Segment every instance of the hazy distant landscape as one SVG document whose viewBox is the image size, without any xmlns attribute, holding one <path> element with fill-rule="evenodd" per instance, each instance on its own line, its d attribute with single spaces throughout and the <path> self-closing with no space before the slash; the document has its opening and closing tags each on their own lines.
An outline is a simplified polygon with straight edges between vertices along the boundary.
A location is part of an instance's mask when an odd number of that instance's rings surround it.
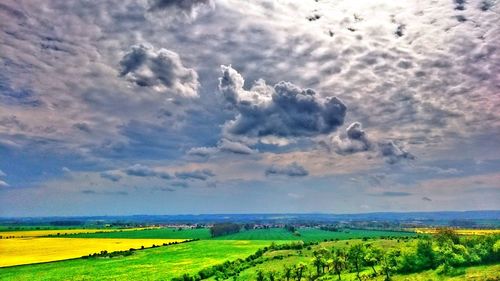
<svg viewBox="0 0 500 281">
<path fill-rule="evenodd" d="M 241 214 L 162 216 L 92 217 L 1 219 L 0 240 L 0 279 L 5 280 L 57 280 L 61 279 L 96 280 L 137 280 L 145 277 L 154 280 L 336 280 L 416 280 L 424 279 L 455 280 L 498 280 L 500 267 L 500 220 L 498 211 L 475 212 L 395 213 L 376 213 L 344 215 L 314 214 Z"/>
</svg>

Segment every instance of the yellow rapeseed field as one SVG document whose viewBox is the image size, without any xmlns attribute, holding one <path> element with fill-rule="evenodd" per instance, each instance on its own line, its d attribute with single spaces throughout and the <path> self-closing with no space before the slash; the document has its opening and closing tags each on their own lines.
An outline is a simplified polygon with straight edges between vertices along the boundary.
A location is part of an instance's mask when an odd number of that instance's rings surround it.
<svg viewBox="0 0 500 281">
<path fill-rule="evenodd" d="M 131 248 L 139 249 L 143 246 L 147 248 L 153 245 L 161 245 L 164 243 L 185 241 L 185 239 L 125 239 L 103 238 L 94 238 L 90 239 L 82 238 L 66 238 L 62 239 L 54 238 L 14 238 L 10 239 L 0 239 L 0 267 L 54 261 L 75 258 L 95 253 L 98 253 L 104 250 L 110 252 L 123 250 L 127 250 Z"/>
<path fill-rule="evenodd" d="M 457 234 L 462 235 L 485 235 L 496 234 L 500 234 L 500 229 L 453 229 Z M 434 228 L 414 228 L 413 230 L 417 233 L 429 234 L 433 234 L 437 232 L 438 229 Z"/>
<path fill-rule="evenodd" d="M 31 230 L 9 231 L 0 231 L 0 237 L 4 239 L 7 238 L 22 238 L 35 237 L 54 236 L 70 234 L 90 233 L 103 232 L 129 231 L 140 230 L 147 228 L 127 228 L 125 229 L 71 229 L 49 230 Z"/>
</svg>

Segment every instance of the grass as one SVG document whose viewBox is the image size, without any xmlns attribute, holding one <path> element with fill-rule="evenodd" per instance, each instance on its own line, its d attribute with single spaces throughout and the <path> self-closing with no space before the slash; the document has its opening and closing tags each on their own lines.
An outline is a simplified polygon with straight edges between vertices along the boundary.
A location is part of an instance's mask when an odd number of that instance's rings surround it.
<svg viewBox="0 0 500 281">
<path fill-rule="evenodd" d="M 13 238 L 22 238 L 35 237 L 58 236 L 76 234 L 106 233 L 117 232 L 123 232 L 145 230 L 150 230 L 147 228 L 138 228 L 116 229 L 89 229 L 78 228 L 74 229 L 62 229 L 40 230 L 29 230 L 7 231 L 0 231 L 0 239 Z"/>
<path fill-rule="evenodd" d="M 389 237 L 387 236 L 395 237 L 416 236 L 416 232 L 401 232 L 373 230 L 343 230 L 338 232 L 334 232 L 311 228 L 303 228 L 297 229 L 301 236 L 296 236 L 283 228 L 272 228 L 268 229 L 261 229 L 243 230 L 239 233 L 213 238 L 219 240 L 302 240 L 306 242 L 313 241 L 320 241 L 334 239 L 354 239 L 366 237 L 370 238 Z M 172 238 L 195 239 L 212 239 L 208 228 L 194 229 L 188 229 L 180 230 L 173 228 L 156 228 L 154 229 L 147 229 L 134 231 L 93 233 L 82 233 L 68 236 L 70 237 L 81 238 Z"/>
<path fill-rule="evenodd" d="M 128 257 L 101 258 L 79 259 L 41 264 L 26 265 L 6 268 L 0 268 L 0 280 L 120 280 L 167 280 L 185 273 L 193 274 L 204 268 L 222 263 L 227 260 L 247 257 L 258 249 L 269 245 L 271 241 L 229 241 L 204 240 L 138 251 Z"/>
<path fill-rule="evenodd" d="M 479 281 L 496 281 L 500 280 L 500 263 L 495 265 L 488 265 L 467 267 L 463 268 L 464 274 L 456 276 L 448 276 L 438 275 L 435 270 L 430 270 L 418 273 L 411 274 L 405 275 L 395 275 L 392 281 L 426 281 L 430 280 L 451 281 L 460 281 L 464 280 Z"/>
<path fill-rule="evenodd" d="M 222 240 L 301 240 L 305 242 L 314 241 L 321 241 L 333 239 L 337 239 L 341 240 L 348 239 L 372 238 L 389 237 L 395 237 L 416 236 L 417 234 L 413 232 L 398 232 L 390 231 L 368 230 L 345 230 L 337 232 L 328 231 L 312 228 L 305 228 L 297 229 L 301 236 L 296 236 L 292 233 L 282 228 L 273 228 L 269 229 L 259 229 L 244 231 L 234 234 L 218 237 L 215 239 Z"/>
<path fill-rule="evenodd" d="M 155 238 L 161 238 L 190 239 L 207 239 L 211 237 L 209 229 L 205 228 L 195 229 L 186 229 L 180 230 L 173 228 L 155 228 L 151 229 L 148 229 L 132 231 L 125 231 L 98 233 L 83 233 L 72 235 L 69 237 L 80 238 L 130 238 L 134 239 Z"/>
<path fill-rule="evenodd" d="M 270 271 L 281 274 L 285 266 L 292 266 L 301 262 L 306 263 L 309 271 L 314 271 L 312 264 L 313 252 L 320 248 L 332 249 L 332 247 L 345 249 L 354 243 L 359 243 L 363 240 L 352 240 L 348 241 L 333 241 L 325 242 L 300 250 L 278 250 L 267 252 L 251 267 L 242 271 L 236 278 L 227 280 L 239 281 L 256 280 L 258 271 L 265 272 L 267 278 Z M 500 264 L 487 265 L 468 267 L 458 269 L 462 274 L 455 276 L 440 275 L 434 270 L 430 270 L 422 272 L 410 274 L 400 274 L 392 276 L 394 281 L 455 281 L 464 280 L 487 281 L 500 281 Z M 391 248 L 395 248 L 403 249 L 416 241 L 412 240 L 404 241 L 393 240 L 377 239 L 375 240 L 369 240 L 362 243 L 369 243 L 377 247 L 385 249 Z M 356 273 L 345 271 L 342 274 L 342 280 L 357 280 Z M 331 272 L 331 273 L 318 279 L 322 281 L 335 281 L 339 278 Z M 372 269 L 366 266 L 361 272 L 361 276 L 368 276 L 372 274 Z M 383 281 L 385 276 L 378 276 L 365 280 L 379 281 Z M 216 281 L 215 277 L 211 277 L 209 281 Z M 376 266 L 377 272 L 380 272 L 380 267 Z M 301 280 L 307 280 L 306 278 Z"/>
<path fill-rule="evenodd" d="M 11 239 L 0 239 L 0 267 L 36 263 L 55 261 L 76 258 L 95 253 L 105 250 L 109 252 L 127 250 L 131 248 L 151 247 L 153 245 L 162 245 L 163 243 L 180 242 L 184 239 L 95 239 L 73 238 L 58 239 L 56 238 L 13 238 Z"/>
</svg>

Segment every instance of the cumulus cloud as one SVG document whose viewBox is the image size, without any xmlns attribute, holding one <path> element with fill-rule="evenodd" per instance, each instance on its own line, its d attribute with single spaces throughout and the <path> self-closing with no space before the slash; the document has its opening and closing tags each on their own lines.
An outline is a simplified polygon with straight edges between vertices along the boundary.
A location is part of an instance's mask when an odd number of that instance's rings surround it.
<svg viewBox="0 0 500 281">
<path fill-rule="evenodd" d="M 303 177 L 308 175 L 309 173 L 304 167 L 295 162 L 294 163 L 284 166 L 280 166 L 274 165 L 268 168 L 267 168 L 265 172 L 266 176 L 275 175 L 283 175 L 293 177 Z"/>
<path fill-rule="evenodd" d="M 320 134 L 326 134 L 336 130 L 343 123 L 347 108 L 338 98 L 334 97 L 323 98 L 312 89 L 303 89 L 289 82 L 280 82 L 272 87 L 268 85 L 262 80 L 256 81 L 250 90 L 244 90 L 244 78 L 232 67 L 221 65 L 222 75 L 219 79 L 219 88 L 221 95 L 230 108 L 236 112 L 235 118 L 224 125 L 224 131 L 228 134 L 238 136 L 257 137 L 257 138 L 270 136 L 281 137 L 291 137 L 312 136 Z"/>
<path fill-rule="evenodd" d="M 0 180 L 0 187 L 9 187 L 9 184 L 7 182 Z"/>
<path fill-rule="evenodd" d="M 215 154 L 219 152 L 225 152 L 237 154 L 247 155 L 252 154 L 258 152 L 251 148 L 242 142 L 234 141 L 223 138 L 218 143 L 216 147 L 199 147 L 191 148 L 188 152 L 189 155 L 192 155 L 204 157 L 209 156 Z"/>
<path fill-rule="evenodd" d="M 394 164 L 404 159 L 408 160 L 412 160 L 415 159 L 415 156 L 409 152 L 405 150 L 402 146 L 397 145 L 394 141 L 390 140 L 387 141 L 379 142 L 378 146 L 380 151 L 381 156 L 385 158 L 386 162 L 390 164 Z"/>
<path fill-rule="evenodd" d="M 188 179 L 199 180 L 204 181 L 210 178 L 215 176 L 215 175 L 212 171 L 207 169 L 206 169 L 201 170 L 185 171 L 180 172 L 176 172 L 175 175 L 178 178 L 186 180 Z"/>
<path fill-rule="evenodd" d="M 387 163 L 394 164 L 399 162 L 404 159 L 411 160 L 415 159 L 414 155 L 407 151 L 400 145 L 391 140 L 384 140 L 376 142 L 368 137 L 366 132 L 362 128 L 362 124 L 359 122 L 355 122 L 347 127 L 345 134 L 337 135 L 330 137 L 330 142 L 325 143 L 324 141 L 320 141 L 320 144 L 324 145 L 328 149 L 332 149 L 337 153 L 341 155 L 346 155 L 368 151 L 377 151 L 379 155 L 385 159 Z"/>
<path fill-rule="evenodd" d="M 6 175 L 6 173 L 1 170 L 0 171 L 0 177 L 5 177 Z"/>
<path fill-rule="evenodd" d="M 331 141 L 331 143 L 335 151 L 339 154 L 345 155 L 346 154 L 351 154 L 370 150 L 373 146 L 372 142 L 368 139 L 367 135 L 363 129 L 361 123 L 355 122 L 348 126 L 346 130 L 346 134 L 341 136 L 334 136 Z"/>
<path fill-rule="evenodd" d="M 139 164 L 135 164 L 125 169 L 124 171 L 127 175 L 139 177 L 158 177 L 164 179 L 170 179 L 171 175 L 166 172 L 161 171 L 157 171 L 148 166 L 143 165 Z"/>
<path fill-rule="evenodd" d="M 137 45 L 133 45 L 120 62 L 121 69 L 120 76 L 124 77 L 135 84 L 142 87 L 151 87 L 157 91 L 166 93 L 172 96 L 191 98 L 198 97 L 198 89 L 199 85 L 197 72 L 184 66 L 178 54 L 172 51 L 162 48 L 157 50 L 151 45 L 147 43 Z"/>
</svg>

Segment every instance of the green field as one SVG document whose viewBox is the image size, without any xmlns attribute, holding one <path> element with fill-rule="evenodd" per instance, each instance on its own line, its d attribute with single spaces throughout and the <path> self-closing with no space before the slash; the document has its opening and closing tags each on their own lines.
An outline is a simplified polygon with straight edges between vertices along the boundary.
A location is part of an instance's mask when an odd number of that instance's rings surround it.
<svg viewBox="0 0 500 281">
<path fill-rule="evenodd" d="M 143 239 L 147 238 L 164 239 L 207 239 L 211 238 L 209 228 L 191 229 L 186 229 L 180 230 L 173 228 L 152 228 L 154 229 L 149 229 L 129 231 L 125 231 L 94 233 L 84 233 L 71 235 L 67 235 L 64 237 L 79 238 L 132 238 Z"/>
<path fill-rule="evenodd" d="M 271 281 L 268 274 L 274 272 L 282 277 L 285 266 L 296 266 L 302 262 L 308 267 L 302 280 L 308 280 L 316 273 L 313 261 L 318 250 L 325 249 L 329 253 L 334 249 L 349 251 L 352 246 L 360 243 L 369 248 L 374 247 L 386 252 L 392 249 L 403 253 L 398 262 L 408 253 L 414 252 L 420 240 L 433 239 L 431 235 L 425 235 L 420 239 L 416 239 L 418 234 L 411 232 L 403 232 L 343 229 L 337 232 L 326 231 L 314 228 L 297 228 L 298 235 L 281 228 L 259 229 L 244 231 L 211 239 L 209 229 L 184 229 L 162 228 L 154 229 L 100 233 L 84 233 L 44 239 L 91 238 L 172 238 L 199 239 L 200 241 L 135 251 L 131 256 L 106 256 L 62 261 L 0 268 L 0 280 L 167 280 L 187 274 L 195 276 L 203 269 L 220 273 L 221 267 L 216 267 L 227 261 L 234 262 L 224 264 L 223 268 L 227 268 L 230 276 L 218 275 L 218 280 L 244 281 L 257 279 L 258 272 L 264 272 L 268 278 L 263 280 Z M 490 265 L 474 266 L 454 269 L 455 275 L 443 275 L 438 273 L 438 269 L 420 271 L 416 273 L 402 274 L 394 272 L 392 281 L 412 280 L 417 281 L 440 280 L 452 281 L 459 280 L 483 280 L 500 281 L 498 257 L 489 260 Z M 468 244 L 475 243 L 485 251 L 498 251 L 500 244 L 498 236 L 462 237 L 460 239 L 471 253 L 479 249 Z M 367 280 L 384 281 L 382 275 L 372 276 L 372 268 L 364 265 L 359 273 Z M 358 280 L 352 266 L 342 272 L 342 280 Z M 330 272 L 312 280 L 330 281 L 337 280 L 337 276 Z M 444 255 L 440 245 L 436 239 L 433 243 L 435 255 Z M 461 255 L 464 250 L 459 246 L 450 248 Z M 382 269 L 380 263 L 373 267 L 380 273 Z M 301 247 L 291 248 L 285 245 L 290 243 Z M 210 280 L 215 281 L 215 275 L 208 275 Z M 273 241 L 277 242 L 276 246 L 268 247 Z M 472 255 L 462 254 L 468 260 Z M 329 254 L 326 254 L 325 260 L 329 259 Z M 260 254 L 254 255 L 259 250 Z"/>
<path fill-rule="evenodd" d="M 252 254 L 258 249 L 269 245 L 271 241 L 223 241 L 205 240 L 181 244 L 137 251 L 131 256 L 123 257 L 79 259 L 39 264 L 12 267 L 0 269 L 0 280 L 166 280 L 184 273 L 193 274 L 206 267 L 222 263 L 227 260 L 233 260 L 239 258 L 243 258 Z"/>
<path fill-rule="evenodd" d="M 269 229 L 255 229 L 246 231 L 244 230 L 238 233 L 212 238 L 219 240 L 267 240 L 271 241 L 276 240 L 301 240 L 305 242 L 316 241 L 321 241 L 333 239 L 337 239 L 341 240 L 348 239 L 369 238 L 392 237 L 412 237 L 418 235 L 413 232 L 403 232 L 372 230 L 359 230 L 347 229 L 336 232 L 328 231 L 312 228 L 299 228 L 298 232 L 301 236 L 297 236 L 283 228 L 271 228 Z M 100 233 L 86 233 L 70 235 L 64 237 L 83 238 L 134 238 L 181 239 L 212 239 L 208 228 L 196 229 L 187 229 L 181 230 L 170 228 L 162 228 L 158 229 L 151 229 L 131 231 Z"/>
<path fill-rule="evenodd" d="M 336 232 L 328 231 L 312 228 L 299 228 L 298 232 L 301 236 L 297 236 L 283 228 L 271 228 L 269 229 L 258 229 L 246 231 L 242 231 L 238 233 L 217 237 L 218 240 L 301 240 L 305 242 L 317 241 L 321 241 L 333 239 L 345 240 L 346 239 L 374 238 L 387 237 L 413 237 L 418 235 L 413 232 L 398 232 L 390 231 L 368 230 L 343 230 Z"/>
</svg>

